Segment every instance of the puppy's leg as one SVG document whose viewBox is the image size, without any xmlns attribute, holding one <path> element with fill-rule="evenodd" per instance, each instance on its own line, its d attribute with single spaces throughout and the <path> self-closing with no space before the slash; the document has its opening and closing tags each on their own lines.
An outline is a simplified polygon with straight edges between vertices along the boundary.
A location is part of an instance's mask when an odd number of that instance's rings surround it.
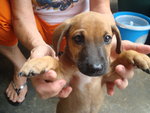
<svg viewBox="0 0 150 113">
<path fill-rule="evenodd" d="M 57 71 L 56 69 L 57 69 L 59 65 L 58 60 L 50 56 L 43 56 L 45 57 L 37 58 L 36 58 L 29 60 L 24 64 L 19 73 L 19 76 L 31 77 L 37 74 L 40 74 L 45 72 L 51 69 Z"/>
<path fill-rule="evenodd" d="M 103 78 L 107 81 L 113 81 L 121 77 L 114 71 L 116 66 L 120 64 L 124 65 L 126 68 L 130 68 L 130 66 L 135 66 L 140 69 L 149 74 L 150 74 L 150 59 L 147 55 L 140 53 L 137 52 L 132 50 L 127 50 L 129 51 L 123 51 L 119 56 L 113 63 L 112 61 L 111 68 L 110 72 Z M 131 78 L 130 76 L 129 78 Z"/>
<path fill-rule="evenodd" d="M 115 65 L 118 64 L 122 64 L 126 66 L 127 67 L 131 64 L 138 67 L 140 69 L 149 74 L 150 74 L 150 59 L 147 55 L 140 53 L 137 52 L 132 50 L 127 50 L 129 51 L 125 51 L 121 53 L 114 63 Z"/>
</svg>

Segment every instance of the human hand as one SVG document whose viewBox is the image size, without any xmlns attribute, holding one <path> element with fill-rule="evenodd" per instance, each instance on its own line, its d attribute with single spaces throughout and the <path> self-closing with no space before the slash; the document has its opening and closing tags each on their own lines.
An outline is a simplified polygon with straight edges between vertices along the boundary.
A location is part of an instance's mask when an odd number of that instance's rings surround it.
<svg viewBox="0 0 150 113">
<path fill-rule="evenodd" d="M 128 67 L 126 67 L 122 65 L 117 65 L 115 69 L 115 72 L 122 78 L 118 79 L 117 79 L 113 82 L 106 82 L 107 91 L 108 95 L 113 95 L 114 93 L 114 88 L 115 84 L 119 89 L 125 89 L 128 85 L 128 79 L 133 77 L 134 73 L 134 68 L 136 68 L 132 65 L 131 65 Z M 131 41 L 122 41 L 122 44 L 123 50 L 134 50 L 138 52 L 146 54 L 150 53 L 150 46 L 148 45 L 139 44 L 130 42 Z M 115 51 L 115 44 L 116 46 L 115 42 L 117 41 L 114 41 L 113 44 L 111 56 L 113 60 L 118 56 Z"/>
<path fill-rule="evenodd" d="M 60 80 L 56 80 L 57 76 L 56 72 L 52 70 L 49 71 L 45 73 L 32 78 L 32 83 L 36 90 L 36 91 L 41 98 L 43 99 L 47 99 L 52 97 L 57 96 L 61 98 L 65 98 L 68 97 L 72 90 L 72 88 L 68 86 L 66 86 L 66 81 L 62 79 Z"/>
<path fill-rule="evenodd" d="M 72 89 L 70 86 L 66 86 L 66 81 L 62 79 L 61 80 L 57 80 L 57 75 L 55 71 L 51 70 L 49 70 L 49 71 L 39 75 L 31 78 L 32 83 L 39 96 L 44 99 L 45 99 L 56 96 L 63 98 L 68 97 L 69 94 L 71 93 Z M 43 46 L 39 46 L 35 48 L 31 51 L 31 54 L 30 59 L 35 58 L 41 57 L 49 55 L 55 58 L 57 58 L 54 51 L 50 46 L 46 45 L 41 45 Z"/>
<path fill-rule="evenodd" d="M 45 45 L 38 46 L 34 48 L 31 50 L 31 54 L 30 58 L 33 59 L 31 58 L 36 58 L 45 56 L 49 55 L 47 56 L 51 56 L 55 58 L 56 58 L 55 52 L 50 46 L 45 44 Z"/>
</svg>

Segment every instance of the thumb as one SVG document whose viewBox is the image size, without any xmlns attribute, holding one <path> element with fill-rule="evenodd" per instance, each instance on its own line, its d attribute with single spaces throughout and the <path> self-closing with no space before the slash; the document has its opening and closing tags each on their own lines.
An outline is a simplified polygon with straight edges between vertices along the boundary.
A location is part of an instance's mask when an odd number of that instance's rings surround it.
<svg viewBox="0 0 150 113">
<path fill-rule="evenodd" d="M 43 79 L 44 80 L 48 82 L 52 82 L 56 80 L 57 78 L 57 73 L 53 70 L 49 70 L 49 71 L 44 73 L 41 75 Z"/>
<path fill-rule="evenodd" d="M 59 94 L 57 95 L 61 98 L 65 98 L 68 97 L 71 92 L 72 92 L 72 88 L 70 86 L 66 86 L 68 87 L 63 88 Z"/>
<path fill-rule="evenodd" d="M 128 66 L 128 68 L 127 68 L 120 64 L 121 65 L 117 65 L 115 69 L 115 70 L 117 73 L 117 74 L 121 76 L 121 78 L 125 79 L 129 79 L 133 77 L 134 73 L 133 69 L 135 68 L 132 66 Z"/>
<path fill-rule="evenodd" d="M 41 94 L 40 92 L 39 95 L 42 99 L 46 99 L 57 96 L 59 94 L 66 84 L 66 81 L 64 80 L 57 80 L 53 82 L 45 82 L 42 86 L 41 91 L 40 89 Z"/>
</svg>

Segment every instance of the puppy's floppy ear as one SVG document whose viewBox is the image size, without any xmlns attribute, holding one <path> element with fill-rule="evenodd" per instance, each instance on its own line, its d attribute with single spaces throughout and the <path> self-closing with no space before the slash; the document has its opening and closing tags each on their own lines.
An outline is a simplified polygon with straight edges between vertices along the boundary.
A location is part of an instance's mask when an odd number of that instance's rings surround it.
<svg viewBox="0 0 150 113">
<path fill-rule="evenodd" d="M 56 28 L 54 31 L 52 39 L 53 39 L 53 40 L 52 44 L 55 51 L 57 55 L 58 55 L 60 47 L 61 42 L 64 36 L 65 38 L 67 34 L 67 32 L 68 32 L 71 25 L 70 26 L 70 21 L 69 20 L 61 24 L 57 27 Z"/>
<path fill-rule="evenodd" d="M 117 42 L 116 49 L 116 53 L 120 54 L 122 50 L 121 45 L 121 36 L 119 30 L 116 25 L 113 25 L 112 27 L 111 25 L 112 31 L 116 36 Z"/>
</svg>

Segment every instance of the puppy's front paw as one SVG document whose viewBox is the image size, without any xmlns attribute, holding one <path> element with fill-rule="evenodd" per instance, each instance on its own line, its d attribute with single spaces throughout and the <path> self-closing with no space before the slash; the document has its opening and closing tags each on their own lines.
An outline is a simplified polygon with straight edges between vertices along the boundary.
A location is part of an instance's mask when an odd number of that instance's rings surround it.
<svg viewBox="0 0 150 113">
<path fill-rule="evenodd" d="M 54 69 L 54 71 L 57 65 L 57 60 L 49 56 L 44 56 L 46 57 L 39 58 L 35 58 L 28 61 L 24 64 L 20 71 L 18 75 L 20 76 L 31 77 L 35 75 L 43 73 L 51 69 Z"/>
<path fill-rule="evenodd" d="M 138 54 L 140 55 L 136 55 L 133 60 L 134 62 L 135 67 L 136 66 L 145 72 L 149 74 L 150 74 L 150 59 L 147 55 L 143 54 Z"/>
<path fill-rule="evenodd" d="M 132 50 L 129 50 L 124 52 L 120 55 L 120 59 L 119 62 L 123 62 L 124 65 L 124 63 L 127 64 L 128 67 L 128 64 L 134 64 L 132 65 L 136 66 L 145 72 L 149 74 L 150 74 L 150 57 L 147 56 L 147 55 L 140 53 L 137 52 Z"/>
</svg>

